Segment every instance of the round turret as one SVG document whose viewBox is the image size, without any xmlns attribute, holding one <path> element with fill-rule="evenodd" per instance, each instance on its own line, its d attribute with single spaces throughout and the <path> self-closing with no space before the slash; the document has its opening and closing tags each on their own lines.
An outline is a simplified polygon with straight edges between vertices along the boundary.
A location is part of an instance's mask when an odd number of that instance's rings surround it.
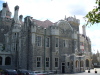
<svg viewBox="0 0 100 75">
<path fill-rule="evenodd" d="M 20 15 L 19 17 L 19 21 L 22 22 L 23 16 L 24 15 Z"/>
<path fill-rule="evenodd" d="M 7 7 L 7 3 L 3 3 L 3 7 Z"/>
<path fill-rule="evenodd" d="M 17 6 L 19 5 L 15 6 L 15 11 L 19 9 L 19 6 Z"/>
<path fill-rule="evenodd" d="M 23 15 L 20 15 L 19 18 L 22 19 L 23 17 Z"/>
</svg>

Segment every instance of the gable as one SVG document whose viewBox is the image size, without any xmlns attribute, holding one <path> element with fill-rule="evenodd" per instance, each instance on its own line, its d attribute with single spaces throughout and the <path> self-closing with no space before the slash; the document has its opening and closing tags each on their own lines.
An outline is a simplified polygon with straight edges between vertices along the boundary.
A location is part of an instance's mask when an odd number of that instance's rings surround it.
<svg viewBox="0 0 100 75">
<path fill-rule="evenodd" d="M 67 22 L 69 21 L 61 20 L 59 22 L 58 20 L 57 26 L 61 28 L 62 29 L 69 30 L 73 31 L 73 29 L 69 23 Z"/>
</svg>

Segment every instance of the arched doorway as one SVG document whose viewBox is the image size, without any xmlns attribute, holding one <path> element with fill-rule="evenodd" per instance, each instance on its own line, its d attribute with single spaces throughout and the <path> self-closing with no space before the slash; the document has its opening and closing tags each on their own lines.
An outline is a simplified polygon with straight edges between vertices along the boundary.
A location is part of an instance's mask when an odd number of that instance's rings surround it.
<svg viewBox="0 0 100 75">
<path fill-rule="evenodd" d="M 63 61 L 62 66 L 62 73 L 65 73 L 65 63 Z"/>
<path fill-rule="evenodd" d="M 2 57 L 0 55 L 0 65 L 2 65 Z"/>
<path fill-rule="evenodd" d="M 82 59 L 80 62 L 80 68 L 81 66 L 82 68 L 84 63 Z"/>
<path fill-rule="evenodd" d="M 82 59 L 80 62 L 80 71 L 84 71 L 84 61 Z"/>
<path fill-rule="evenodd" d="M 79 62 L 80 61 L 76 60 L 76 72 L 80 71 L 79 70 Z"/>
<path fill-rule="evenodd" d="M 5 60 L 5 65 L 11 65 L 11 58 L 10 57 L 6 57 Z"/>
<path fill-rule="evenodd" d="M 89 68 L 89 61 L 90 60 L 86 59 L 86 67 Z"/>
<path fill-rule="evenodd" d="M 76 63 L 76 67 L 77 69 L 79 65 L 79 61 L 77 59 Z"/>
</svg>

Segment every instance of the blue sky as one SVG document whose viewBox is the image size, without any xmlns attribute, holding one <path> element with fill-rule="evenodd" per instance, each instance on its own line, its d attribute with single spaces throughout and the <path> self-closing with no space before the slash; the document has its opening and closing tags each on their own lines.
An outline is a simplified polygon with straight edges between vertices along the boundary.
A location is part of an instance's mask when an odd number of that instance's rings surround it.
<svg viewBox="0 0 100 75">
<path fill-rule="evenodd" d="M 14 7 L 17 5 L 19 5 L 20 9 L 19 7 L 19 15 L 21 15 L 21 13 L 24 17 L 27 16 L 32 16 L 34 19 L 43 20 L 43 21 L 47 19 L 53 22 L 56 22 L 61 19 L 65 19 L 64 18 L 66 14 L 66 17 L 73 16 L 75 15 L 77 19 L 80 19 L 80 33 L 82 33 L 82 25 L 86 24 L 85 23 L 84 19 L 83 18 L 86 14 L 94 8 L 95 4 L 95 0 L 0 0 L 0 11 L 2 8 L 2 1 L 7 2 L 11 12 L 12 12 L 12 18 L 14 14 Z M 99 40 L 100 36 L 100 33 L 99 35 L 100 29 L 100 28 L 99 24 L 97 24 L 95 25 L 90 27 L 86 27 L 87 35 L 88 36 L 90 37 L 92 45 L 92 52 L 95 53 L 97 49 L 98 50 L 99 50 L 100 53 L 100 43 L 99 45 L 100 39 Z"/>
<path fill-rule="evenodd" d="M 2 8 L 2 3 L 5 2 L 0 0 L 0 11 Z"/>
</svg>

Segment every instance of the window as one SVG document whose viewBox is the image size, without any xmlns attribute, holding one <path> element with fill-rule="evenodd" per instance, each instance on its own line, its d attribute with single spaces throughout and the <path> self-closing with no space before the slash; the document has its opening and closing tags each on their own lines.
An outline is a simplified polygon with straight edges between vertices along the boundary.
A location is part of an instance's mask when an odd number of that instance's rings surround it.
<svg viewBox="0 0 100 75">
<path fill-rule="evenodd" d="M 2 57 L 0 55 L 0 65 L 2 65 Z"/>
<path fill-rule="evenodd" d="M 6 57 L 5 60 L 5 65 L 11 65 L 11 58 L 10 57 Z"/>
<path fill-rule="evenodd" d="M 59 42 L 58 44 L 58 37 L 57 39 L 56 37 L 55 42 L 56 47 L 58 47 Z"/>
<path fill-rule="evenodd" d="M 63 40 L 63 47 L 67 47 L 68 44 L 68 40 Z"/>
<path fill-rule="evenodd" d="M 67 66 L 69 67 L 69 62 L 67 62 Z"/>
<path fill-rule="evenodd" d="M 18 38 L 17 37 L 17 33 L 13 33 L 12 35 L 12 39 Z"/>
<path fill-rule="evenodd" d="M 15 33 L 15 39 L 17 37 L 17 33 Z"/>
<path fill-rule="evenodd" d="M 63 47 L 66 47 L 66 44 L 64 39 L 63 42 Z"/>
<path fill-rule="evenodd" d="M 49 58 L 47 56 L 46 61 L 46 67 L 49 67 Z"/>
<path fill-rule="evenodd" d="M 65 40 L 65 47 L 68 47 L 68 40 Z"/>
<path fill-rule="evenodd" d="M 41 57 L 37 57 L 37 67 L 41 67 Z"/>
<path fill-rule="evenodd" d="M 55 58 L 55 67 L 58 67 L 58 58 Z"/>
<path fill-rule="evenodd" d="M 37 46 L 41 46 L 41 41 L 42 43 L 41 37 L 42 36 L 37 36 Z"/>
<path fill-rule="evenodd" d="M 49 47 L 50 43 L 50 38 L 48 36 L 46 39 L 46 47 Z"/>
</svg>

